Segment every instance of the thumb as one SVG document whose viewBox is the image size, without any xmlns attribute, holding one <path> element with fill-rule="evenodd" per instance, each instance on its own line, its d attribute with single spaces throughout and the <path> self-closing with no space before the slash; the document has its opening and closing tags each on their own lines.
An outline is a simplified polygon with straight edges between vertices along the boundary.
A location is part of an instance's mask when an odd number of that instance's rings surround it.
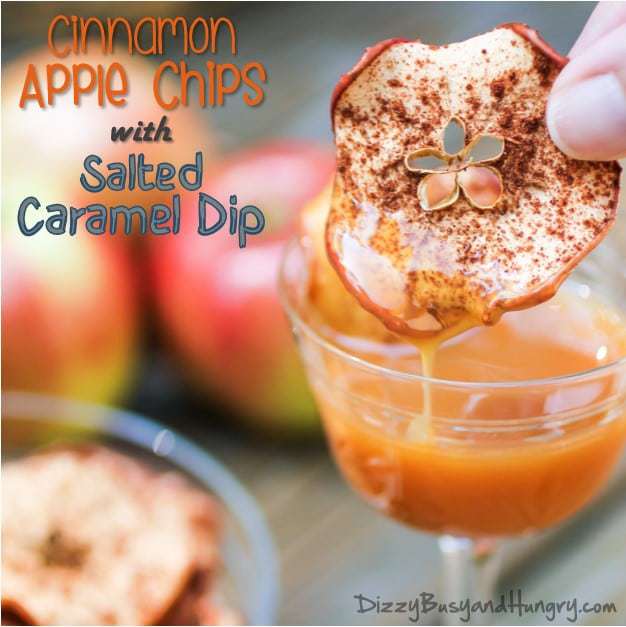
<svg viewBox="0 0 626 627">
<path fill-rule="evenodd" d="M 554 142 L 561 150 L 573 158 L 593 160 L 611 160 L 626 156 L 626 24 L 623 24 L 573 58 L 563 70 L 555 82 L 547 107 L 547 126 Z"/>
</svg>

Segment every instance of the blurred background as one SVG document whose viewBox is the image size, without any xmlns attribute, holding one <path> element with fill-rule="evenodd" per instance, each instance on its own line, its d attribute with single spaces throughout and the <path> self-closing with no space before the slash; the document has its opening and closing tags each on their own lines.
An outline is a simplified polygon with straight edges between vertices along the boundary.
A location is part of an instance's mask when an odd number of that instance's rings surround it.
<svg viewBox="0 0 626 627">
<path fill-rule="evenodd" d="M 437 44 L 463 39 L 509 21 L 528 22 L 561 53 L 567 52 L 594 6 L 587 2 L 523 3 L 236 3 L 210 2 L 18 3 L 2 5 L 2 133 L 3 389 L 26 389 L 132 408 L 183 431 L 222 460 L 254 494 L 269 520 L 280 551 L 283 585 L 280 621 L 289 624 L 372 624 L 402 622 L 403 617 L 354 614 L 354 593 L 404 600 L 423 590 L 435 591 L 440 581 L 435 538 L 407 530 L 373 512 L 350 493 L 329 458 L 276 294 L 276 270 L 282 245 L 297 229 L 299 211 L 331 180 L 333 165 L 332 136 L 329 123 L 329 96 L 339 76 L 355 63 L 364 47 L 388 37 L 418 38 Z M 36 195 L 43 203 L 89 203 L 77 182 L 83 157 L 93 151 L 107 162 L 121 160 L 134 149 L 109 142 L 110 126 L 159 119 L 163 113 L 152 101 L 151 75 L 160 59 L 124 58 L 132 86 L 129 106 L 121 113 L 87 104 L 79 110 L 63 104 L 44 114 L 30 106 L 21 112 L 17 105 L 27 63 L 49 60 L 45 45 L 49 20 L 59 14 L 137 19 L 143 16 L 229 17 L 237 27 L 238 64 L 259 60 L 268 71 L 265 101 L 251 109 L 234 97 L 222 108 L 180 108 L 168 115 L 175 144 L 154 144 L 145 150 L 150 159 L 186 163 L 201 149 L 206 159 L 205 188 L 218 197 L 237 191 L 240 206 L 252 202 L 265 210 L 270 228 L 242 253 L 227 235 L 203 239 L 191 232 L 172 237 L 24 237 L 16 232 L 15 209 L 26 195 Z M 583 598 L 617 603 L 616 625 L 626 620 L 626 547 L 624 539 L 626 473 L 622 471 L 598 506 L 543 537 L 510 543 L 501 588 L 523 588 L 526 596 L 537 599 Z M 115 202 L 161 203 L 162 197 L 147 194 L 116 197 Z M 183 54 L 172 39 L 165 55 L 179 61 Z M 208 58 L 189 55 L 188 66 L 200 69 Z M 227 49 L 212 60 L 233 61 Z M 90 62 L 111 62 L 93 53 Z"/>
</svg>

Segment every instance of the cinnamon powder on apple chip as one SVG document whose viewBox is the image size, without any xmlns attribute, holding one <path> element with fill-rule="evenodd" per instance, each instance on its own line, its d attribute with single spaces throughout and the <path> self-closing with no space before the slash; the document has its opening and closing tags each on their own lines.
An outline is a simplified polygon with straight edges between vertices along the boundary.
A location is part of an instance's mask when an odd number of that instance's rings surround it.
<svg viewBox="0 0 626 627">
<path fill-rule="evenodd" d="M 366 309 L 380 318 L 391 330 L 416 337 L 431 337 L 462 324 L 494 324 L 505 311 L 526 308 L 551 298 L 572 269 L 600 242 L 615 219 L 621 167 L 615 162 L 589 162 L 570 159 L 551 142 L 545 123 L 545 108 L 552 84 L 566 61 L 523 24 L 509 24 L 463 42 L 441 46 L 391 39 L 368 50 L 357 66 L 340 81 L 333 96 L 332 109 L 338 164 L 326 234 L 328 257 L 345 285 Z"/>
</svg>

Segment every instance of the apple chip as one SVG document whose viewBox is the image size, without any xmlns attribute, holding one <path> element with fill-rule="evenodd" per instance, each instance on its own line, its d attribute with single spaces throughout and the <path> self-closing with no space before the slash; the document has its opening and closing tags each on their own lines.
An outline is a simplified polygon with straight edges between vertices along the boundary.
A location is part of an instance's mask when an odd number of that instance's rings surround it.
<svg viewBox="0 0 626 627">
<path fill-rule="evenodd" d="M 388 39 L 367 51 L 354 69 L 341 79 L 333 95 L 332 113 L 337 155 L 337 171 L 326 232 L 326 246 L 330 261 L 347 288 L 356 296 L 363 307 L 380 318 L 390 330 L 420 338 L 444 337 L 472 325 L 495 323 L 505 311 L 530 307 L 551 297 L 574 267 L 599 243 L 615 219 L 620 169 L 616 162 L 587 162 L 572 160 L 558 150 L 549 137 L 544 118 L 550 87 L 566 61 L 526 25 L 509 24 L 464 42 L 441 46 Z"/>
<path fill-rule="evenodd" d="M 206 568 L 215 559 L 214 506 L 211 499 L 175 473 L 158 473 L 129 458 L 100 447 L 88 446 L 50 450 L 3 465 L 2 498 L 2 608 L 30 624 L 68 625 L 146 625 L 158 622 L 182 593 L 200 558 Z"/>
</svg>

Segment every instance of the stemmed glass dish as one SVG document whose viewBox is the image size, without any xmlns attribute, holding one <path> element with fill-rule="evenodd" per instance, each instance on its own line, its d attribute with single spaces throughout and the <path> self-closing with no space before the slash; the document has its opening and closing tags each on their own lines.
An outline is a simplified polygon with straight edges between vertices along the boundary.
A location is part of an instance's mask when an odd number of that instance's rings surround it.
<svg viewBox="0 0 626 627">
<path fill-rule="evenodd" d="M 611 319 L 620 334 L 616 360 L 565 375 L 524 379 L 521 365 L 526 360 L 551 360 L 554 346 L 534 346 L 534 352 L 520 352 L 519 373 L 514 350 L 509 369 L 501 381 L 492 373 L 483 380 L 463 380 L 423 377 L 419 372 L 419 360 L 410 355 L 414 347 L 398 343 L 381 352 L 367 340 L 343 337 L 329 329 L 307 297 L 307 252 L 300 241 L 293 241 L 286 251 L 280 279 L 280 290 L 321 414 L 332 453 L 345 479 L 358 494 L 379 511 L 414 528 L 438 534 L 444 559 L 445 594 L 451 598 L 490 599 L 498 539 L 550 527 L 571 516 L 592 499 L 606 482 L 623 449 L 626 438 L 626 352 L 622 321 Z M 602 286 L 619 299 L 624 292 L 625 277 L 590 258 L 563 287 L 583 300 L 589 297 L 590 283 L 600 295 Z M 490 355 L 476 355 L 478 371 Z M 598 359 L 606 354 L 607 346 L 598 348 Z M 415 437 L 415 424 L 422 424 Z"/>
</svg>

